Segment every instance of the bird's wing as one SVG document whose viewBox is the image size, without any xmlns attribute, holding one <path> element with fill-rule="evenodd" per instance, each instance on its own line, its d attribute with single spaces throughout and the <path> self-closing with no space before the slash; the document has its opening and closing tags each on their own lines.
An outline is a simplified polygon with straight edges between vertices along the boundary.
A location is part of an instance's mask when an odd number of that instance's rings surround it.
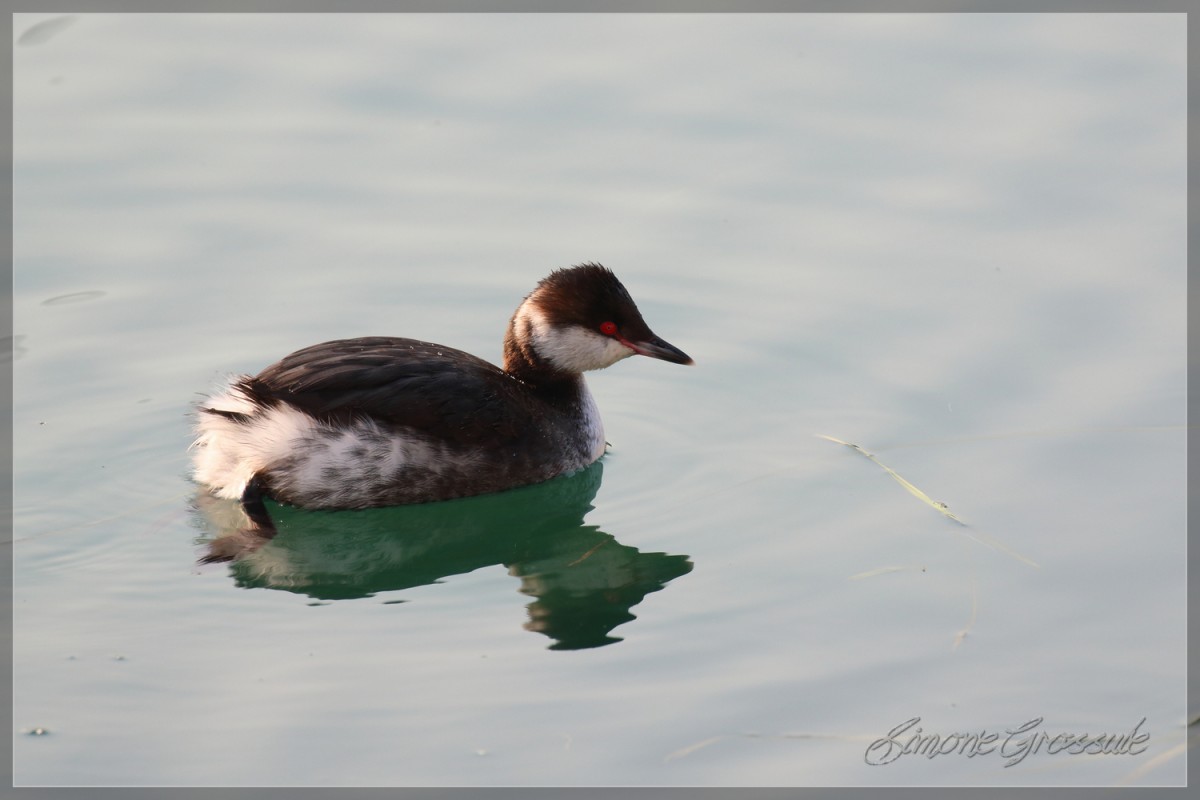
<svg viewBox="0 0 1200 800">
<path fill-rule="evenodd" d="M 434 432 L 451 441 L 481 445 L 518 436 L 534 413 L 526 391 L 517 380 L 490 363 L 454 348 L 404 338 L 372 337 L 325 342 L 292 353 L 243 383 L 243 388 L 261 403 L 283 401 L 319 418 L 331 421 L 368 418 L 383 423 Z"/>
</svg>

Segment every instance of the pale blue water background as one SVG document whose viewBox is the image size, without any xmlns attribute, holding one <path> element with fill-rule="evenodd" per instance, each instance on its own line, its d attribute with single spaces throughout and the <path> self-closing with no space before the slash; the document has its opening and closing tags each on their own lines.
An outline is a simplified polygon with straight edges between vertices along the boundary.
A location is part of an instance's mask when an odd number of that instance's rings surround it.
<svg viewBox="0 0 1200 800">
<path fill-rule="evenodd" d="M 24 785 L 1181 785 L 1185 670 L 1185 44 L 1183 15 L 720 15 L 82 16 L 15 47 L 15 777 Z M 255 371 L 293 349 L 329 338 L 380 333 L 431 339 L 496 360 L 507 315 L 548 270 L 587 259 L 616 269 L 656 331 L 694 356 L 695 368 L 634 359 L 590 378 L 613 446 L 597 488 L 571 483 L 565 512 L 545 493 L 501 503 L 533 530 L 561 511 L 563 548 L 580 536 L 624 555 L 579 578 L 574 554 L 545 569 L 560 536 L 542 532 L 524 574 L 487 555 L 471 572 L 406 580 L 415 537 L 353 520 L 313 523 L 256 565 L 197 567 L 208 532 L 187 478 L 188 406 L 231 371 Z M 1001 731 L 1041 716 L 1049 733 L 1150 733 L 1141 756 L 1034 755 L 1007 769 L 998 753 L 864 763 L 866 746 L 916 715 L 927 733 Z M 540 578 L 567 580 L 587 614 L 603 614 L 642 562 L 630 552 L 689 558 L 692 568 L 639 597 L 606 646 L 563 652 L 529 620 Z M 487 551 L 493 508 L 433 512 L 450 536 Z M 866 458 L 817 434 L 856 443 L 970 524 L 960 528 Z M 369 584 L 337 600 L 304 591 L 321 568 Z M 964 537 L 964 532 L 986 536 L 1041 567 Z M 18 15 L 17 37 L 47 16 Z"/>
</svg>

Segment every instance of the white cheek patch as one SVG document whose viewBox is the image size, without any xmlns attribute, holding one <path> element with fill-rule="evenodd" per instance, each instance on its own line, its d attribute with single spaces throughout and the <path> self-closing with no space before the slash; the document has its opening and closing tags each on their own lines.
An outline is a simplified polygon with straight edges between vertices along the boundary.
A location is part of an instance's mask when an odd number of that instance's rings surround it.
<svg viewBox="0 0 1200 800">
<path fill-rule="evenodd" d="M 525 323 L 530 331 L 534 350 L 555 368 L 568 372 L 581 372 L 605 368 L 625 358 L 634 355 L 634 351 L 612 338 L 579 326 L 553 326 L 541 311 L 527 303 L 518 312 L 518 324 Z"/>
</svg>

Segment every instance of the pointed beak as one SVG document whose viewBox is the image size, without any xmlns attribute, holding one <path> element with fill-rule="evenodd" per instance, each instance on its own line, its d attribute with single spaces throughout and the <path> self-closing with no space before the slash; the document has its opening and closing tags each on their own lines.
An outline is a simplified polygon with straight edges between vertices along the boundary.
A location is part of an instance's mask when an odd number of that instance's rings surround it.
<svg viewBox="0 0 1200 800">
<path fill-rule="evenodd" d="M 690 365 L 695 362 L 683 351 L 655 336 L 652 336 L 645 341 L 626 341 L 625 343 L 638 354 L 678 364 Z"/>
</svg>

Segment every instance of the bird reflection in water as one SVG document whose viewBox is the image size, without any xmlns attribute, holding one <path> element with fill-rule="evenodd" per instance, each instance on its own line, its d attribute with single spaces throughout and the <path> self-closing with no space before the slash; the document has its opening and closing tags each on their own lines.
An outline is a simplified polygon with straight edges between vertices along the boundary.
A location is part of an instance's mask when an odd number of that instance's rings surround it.
<svg viewBox="0 0 1200 800">
<path fill-rule="evenodd" d="M 198 541 L 207 551 L 201 562 L 231 562 L 231 573 L 238 587 L 282 589 L 324 600 L 358 598 L 430 584 L 487 566 L 502 565 L 521 582 L 519 591 L 533 598 L 525 628 L 553 639 L 550 649 L 574 650 L 598 647 L 622 640 L 610 634 L 615 627 L 636 618 L 629 610 L 649 594 L 693 569 L 688 556 L 642 552 L 583 522 L 602 480 L 601 461 L 577 473 L 520 489 L 440 503 L 356 511 L 307 511 L 271 503 L 247 510 L 238 502 L 215 498 L 205 492 L 195 497 L 196 521 L 209 532 Z"/>
</svg>

